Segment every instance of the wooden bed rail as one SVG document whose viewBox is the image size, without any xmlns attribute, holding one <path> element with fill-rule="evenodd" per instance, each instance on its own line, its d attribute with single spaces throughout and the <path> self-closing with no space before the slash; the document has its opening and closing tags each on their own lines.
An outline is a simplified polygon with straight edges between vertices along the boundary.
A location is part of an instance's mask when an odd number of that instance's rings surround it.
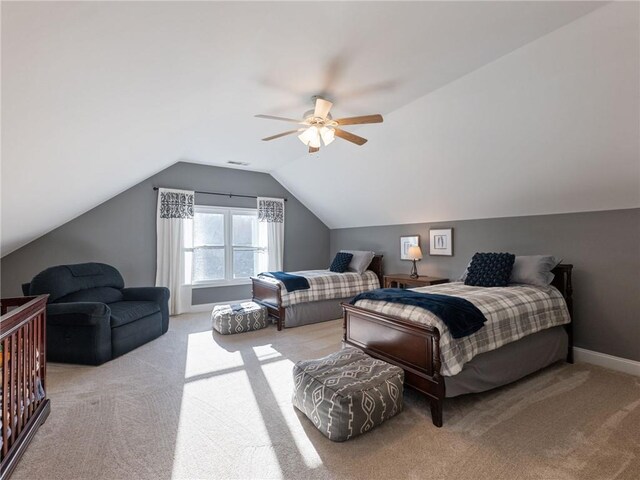
<svg viewBox="0 0 640 480">
<path fill-rule="evenodd" d="M 0 362 L 2 397 L 2 425 L 0 434 L 2 443 L 0 450 L 1 465 L 0 474 L 2 480 L 8 478 L 40 425 L 45 421 L 50 411 L 50 402 L 46 397 L 46 305 L 48 294 L 35 297 L 8 298 L 0 300 Z"/>
</svg>

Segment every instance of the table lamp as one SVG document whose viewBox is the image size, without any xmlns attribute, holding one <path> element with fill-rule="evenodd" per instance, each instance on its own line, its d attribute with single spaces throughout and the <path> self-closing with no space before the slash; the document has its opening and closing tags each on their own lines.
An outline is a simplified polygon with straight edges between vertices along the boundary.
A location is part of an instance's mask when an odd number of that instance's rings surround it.
<svg viewBox="0 0 640 480">
<path fill-rule="evenodd" d="M 412 269 L 410 274 L 410 278 L 418 278 L 419 276 L 417 270 L 416 261 L 422 259 L 422 253 L 420 247 L 416 245 L 410 247 L 407 254 L 409 259 L 413 261 Z"/>
</svg>

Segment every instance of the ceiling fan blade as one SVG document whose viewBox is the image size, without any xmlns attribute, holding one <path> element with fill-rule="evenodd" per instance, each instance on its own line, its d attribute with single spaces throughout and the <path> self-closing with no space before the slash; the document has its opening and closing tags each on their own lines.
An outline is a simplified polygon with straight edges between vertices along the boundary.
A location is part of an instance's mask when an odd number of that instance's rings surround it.
<svg viewBox="0 0 640 480">
<path fill-rule="evenodd" d="M 314 113 L 314 117 L 326 118 L 333 104 L 325 99 L 318 97 L 316 101 Z"/>
<path fill-rule="evenodd" d="M 321 149 L 318 147 L 313 147 L 309 146 L 309 153 L 314 153 L 319 151 Z"/>
<path fill-rule="evenodd" d="M 297 130 L 293 130 L 287 131 L 282 133 L 267 137 L 262 139 L 264 141 L 268 141 L 282 137 L 288 135 L 296 133 L 298 133 L 299 129 L 295 129 Z"/>
<path fill-rule="evenodd" d="M 341 138 L 361 146 L 367 142 L 367 139 L 353 134 L 344 130 L 335 127 L 335 135 Z"/>
<path fill-rule="evenodd" d="M 378 114 L 374 114 L 372 115 L 361 116 L 344 118 L 335 120 L 338 125 L 350 125 L 361 124 L 382 123 L 383 119 L 382 115 Z"/>
<path fill-rule="evenodd" d="M 267 115 L 262 114 L 259 114 L 254 117 L 267 119 L 284 121 L 294 123 L 303 124 L 305 123 L 301 120 L 294 119 L 282 117 Z"/>
</svg>

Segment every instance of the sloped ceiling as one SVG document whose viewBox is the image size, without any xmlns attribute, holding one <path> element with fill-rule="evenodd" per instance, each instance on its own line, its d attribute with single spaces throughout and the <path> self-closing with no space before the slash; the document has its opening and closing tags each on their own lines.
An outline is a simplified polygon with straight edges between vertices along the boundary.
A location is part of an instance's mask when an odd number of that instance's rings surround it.
<svg viewBox="0 0 640 480">
<path fill-rule="evenodd" d="M 365 148 L 355 149 L 342 143 L 325 149 L 319 161 L 290 162 L 277 168 L 274 176 L 302 201 L 314 206 L 314 213 L 331 228 L 427 222 L 620 209 L 640 207 L 640 62 L 639 3 L 609 5 L 462 77 L 388 114 L 381 135 L 371 127 L 361 130 L 373 139 Z"/>
<path fill-rule="evenodd" d="M 591 24 L 603 35 L 622 30 L 611 42 L 582 44 L 569 35 L 567 51 L 556 52 L 554 43 L 540 49 L 545 39 L 563 34 L 601 11 L 636 8 L 592 2 L 451 2 L 405 3 L 379 2 L 302 3 L 134 2 L 2 3 L 2 256 L 180 160 L 227 166 L 226 161 L 250 162 L 249 169 L 270 172 L 331 227 L 607 208 L 633 204 L 633 152 L 627 135 L 633 126 L 628 83 L 611 92 L 610 77 L 588 68 L 591 49 L 603 57 L 623 46 L 627 61 L 633 54 L 634 10 L 605 16 L 609 25 Z M 382 112 L 386 123 L 356 130 L 371 141 L 361 148 L 339 141 L 310 158 L 295 136 L 264 144 L 259 138 L 288 129 L 288 125 L 252 118 L 256 112 L 298 117 L 311 106 L 309 96 L 322 92 L 335 102 L 334 115 L 343 116 Z M 522 86 L 537 76 L 536 65 L 517 57 L 528 48 L 551 77 L 537 77 L 539 88 L 514 119 L 514 105 L 522 100 Z M 549 88 L 554 100 L 544 103 L 547 81 L 573 74 L 575 87 L 557 91 Z M 563 127 L 577 118 L 575 129 L 557 129 L 553 137 L 531 139 L 527 129 L 542 135 L 550 132 L 540 126 L 560 121 Z M 592 147 L 583 134 L 593 129 L 587 118 L 605 113 L 598 121 L 603 132 Z M 556 104 L 566 95 L 583 98 L 584 109 L 565 111 Z M 625 159 L 619 172 L 593 176 L 607 160 L 615 162 Z M 606 64 L 634 80 L 634 65 L 612 60 Z M 569 47 L 578 49 L 577 72 L 564 72 L 562 62 L 575 56 Z M 591 88 L 608 93 L 605 99 L 593 98 Z M 597 78 L 581 88 L 581 75 Z M 482 180 L 482 196 L 469 179 Z M 584 194 L 575 198 L 575 185 L 583 185 Z M 486 155 L 495 146 L 501 147 L 494 157 Z M 570 139 L 558 147 L 558 137 Z"/>
</svg>

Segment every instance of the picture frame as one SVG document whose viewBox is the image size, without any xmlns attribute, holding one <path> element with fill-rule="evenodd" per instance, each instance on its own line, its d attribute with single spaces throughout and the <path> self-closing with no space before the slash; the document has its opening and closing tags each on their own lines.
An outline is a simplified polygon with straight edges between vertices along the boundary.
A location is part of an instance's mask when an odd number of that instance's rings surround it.
<svg viewBox="0 0 640 480">
<path fill-rule="evenodd" d="M 400 260 L 412 260 L 408 256 L 408 251 L 411 246 L 420 246 L 420 239 L 419 235 L 412 235 L 408 236 L 400 236 Z"/>
<path fill-rule="evenodd" d="M 443 256 L 453 256 L 453 242 L 452 227 L 447 229 L 430 229 L 429 254 L 436 256 L 438 255 Z"/>
</svg>

